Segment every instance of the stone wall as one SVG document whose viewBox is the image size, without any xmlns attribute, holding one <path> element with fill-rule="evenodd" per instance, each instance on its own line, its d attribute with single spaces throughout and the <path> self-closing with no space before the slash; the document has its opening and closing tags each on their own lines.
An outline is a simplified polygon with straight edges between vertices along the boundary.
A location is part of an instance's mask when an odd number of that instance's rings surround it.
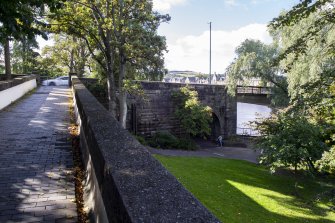
<svg viewBox="0 0 335 223">
<path fill-rule="evenodd" d="M 36 76 L 34 75 L 13 75 L 13 78 L 10 80 L 0 80 L 0 91 L 2 91 L 13 87 L 19 85 L 23 83 L 34 79 L 36 80 Z"/>
<path fill-rule="evenodd" d="M 133 98 L 130 102 L 130 114 L 127 118 L 132 119 L 130 122 L 137 134 L 149 136 L 158 131 L 168 131 L 174 134 L 182 134 L 183 132 L 178 121 L 174 115 L 176 108 L 172 98 L 172 93 L 178 90 L 186 84 L 175 83 L 153 82 L 141 82 L 141 84 L 145 94 L 144 98 Z M 227 93 L 225 86 L 221 85 L 211 85 L 195 84 L 189 86 L 198 92 L 199 99 L 201 103 L 212 108 L 214 114 L 219 122 L 218 129 L 215 136 L 222 135 L 228 137 L 236 134 L 237 104 L 235 97 L 230 97 Z M 136 112 L 133 112 L 134 107 L 136 107 Z"/>
<path fill-rule="evenodd" d="M 75 108 L 77 112 L 80 129 L 81 144 L 84 156 L 84 162 L 87 168 L 88 183 L 85 189 L 93 205 L 91 206 L 92 216 L 96 221 L 103 222 L 107 220 L 110 222 L 219 222 L 216 218 L 161 165 L 156 159 L 152 157 L 148 150 L 143 146 L 127 131 L 121 128 L 119 124 L 91 94 L 80 81 L 80 80 L 74 77 L 72 86 L 74 94 Z"/>
<path fill-rule="evenodd" d="M 32 75 L 28 75 L 26 76 L 14 77 L 16 78 L 10 80 L 0 81 L 0 110 L 11 104 L 13 102 L 17 100 L 28 92 L 35 88 L 36 88 L 37 84 L 36 83 L 36 76 Z"/>
</svg>

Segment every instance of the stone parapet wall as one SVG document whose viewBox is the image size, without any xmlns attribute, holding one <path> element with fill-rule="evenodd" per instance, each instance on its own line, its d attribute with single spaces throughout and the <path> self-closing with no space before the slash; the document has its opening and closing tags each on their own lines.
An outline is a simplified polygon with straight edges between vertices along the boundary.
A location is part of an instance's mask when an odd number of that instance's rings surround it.
<svg viewBox="0 0 335 223">
<path fill-rule="evenodd" d="M 85 164 L 87 169 L 88 179 L 91 183 L 87 183 L 85 191 L 92 194 L 91 199 L 93 217 L 96 221 L 103 222 L 107 219 L 110 222 L 220 222 L 214 216 L 163 167 L 156 159 L 152 157 L 149 151 L 143 146 L 127 131 L 121 128 L 119 124 L 110 114 L 94 97 L 75 76 L 72 80 L 72 86 L 74 94 L 75 107 L 80 125 L 81 144 L 83 151 Z"/>
<path fill-rule="evenodd" d="M 16 75 L 18 76 L 13 75 L 13 79 L 9 80 L 0 80 L 0 91 L 2 91 L 13 87 L 28 81 L 31 80 L 36 79 L 36 76 L 34 75 Z"/>
<path fill-rule="evenodd" d="M 36 76 L 32 75 L 23 76 L 17 77 L 11 80 L 4 81 L 0 81 L 0 110 L 3 109 L 9 105 L 23 96 L 30 91 L 37 87 L 36 78 Z"/>
</svg>

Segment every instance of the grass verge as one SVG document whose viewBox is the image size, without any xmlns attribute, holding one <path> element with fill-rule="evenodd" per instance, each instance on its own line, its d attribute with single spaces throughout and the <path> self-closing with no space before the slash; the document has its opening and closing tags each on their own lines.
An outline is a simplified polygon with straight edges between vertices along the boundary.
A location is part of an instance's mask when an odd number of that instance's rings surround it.
<svg viewBox="0 0 335 223">
<path fill-rule="evenodd" d="M 317 178 L 284 176 L 280 175 L 271 175 L 266 168 L 245 161 L 213 158 L 177 157 L 170 157 L 155 155 L 158 160 L 196 197 L 215 215 L 223 222 L 227 222 L 231 223 L 238 222 L 254 222 L 265 223 L 274 222 L 297 223 L 308 222 L 312 223 L 321 222 L 335 222 L 335 214 L 332 208 L 334 204 L 330 200 L 328 196 L 334 189 L 335 184 L 332 179 Z"/>
</svg>

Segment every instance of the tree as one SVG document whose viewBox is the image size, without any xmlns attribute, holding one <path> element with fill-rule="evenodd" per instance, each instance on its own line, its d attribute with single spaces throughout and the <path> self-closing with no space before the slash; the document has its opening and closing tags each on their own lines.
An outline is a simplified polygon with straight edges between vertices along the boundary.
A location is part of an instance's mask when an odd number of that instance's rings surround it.
<svg viewBox="0 0 335 223">
<path fill-rule="evenodd" d="M 329 151 L 325 151 L 322 155 L 321 159 L 316 162 L 317 167 L 321 170 L 321 171 L 326 172 L 333 174 L 335 173 L 335 147 L 332 147 Z"/>
<path fill-rule="evenodd" d="M 192 136 L 196 136 L 207 137 L 211 132 L 210 124 L 212 120 L 212 111 L 210 107 L 202 105 L 198 99 L 198 95 L 197 91 L 191 89 L 187 86 L 182 88 L 178 91 L 173 93 L 172 97 L 176 103 L 176 109 L 175 114 L 181 123 L 181 125 L 188 135 Z"/>
<path fill-rule="evenodd" d="M 287 105 L 288 101 L 287 90 L 287 85 L 286 78 L 282 75 L 281 70 L 279 66 L 274 66 L 273 61 L 277 57 L 279 53 L 279 49 L 277 45 L 267 45 L 257 40 L 251 40 L 247 39 L 235 50 L 237 57 L 229 66 L 226 71 L 226 75 L 228 80 L 228 93 L 235 95 L 237 85 L 243 83 L 241 84 L 247 85 L 249 80 L 252 78 L 259 78 L 265 83 L 269 83 L 273 85 L 274 91 L 277 93 L 273 95 L 277 97 L 273 100 L 274 104 L 282 106 Z"/>
<path fill-rule="evenodd" d="M 273 31 L 276 41 L 282 43 L 283 50 L 275 63 L 281 64 L 286 71 L 288 78 L 289 86 L 289 90 L 292 100 L 292 106 L 298 111 L 306 115 L 310 120 L 314 120 L 322 129 L 322 138 L 319 143 L 325 142 L 328 147 L 325 151 L 321 159 L 317 162 L 319 167 L 325 171 L 334 172 L 334 164 L 331 160 L 335 160 L 334 145 L 335 126 L 334 110 L 335 104 L 334 95 L 335 78 L 334 73 L 335 69 L 334 65 L 335 39 L 334 40 L 335 30 L 334 26 L 335 20 L 335 10 L 333 1 L 329 0 L 320 0 L 316 1 L 304 0 L 289 11 L 281 14 L 270 23 L 270 27 Z"/>
<path fill-rule="evenodd" d="M 316 91 L 314 87 L 312 87 L 315 93 L 311 94 L 311 98 L 307 99 L 309 108 L 316 104 L 313 116 L 317 117 L 318 123 L 323 129 L 323 142 L 325 142 L 328 147 L 326 151 L 322 155 L 321 159 L 316 162 L 316 164 L 320 171 L 329 173 L 334 174 L 335 172 L 335 88 L 334 75 L 332 78 L 328 78 L 328 83 L 331 83 L 330 87 L 323 83 L 324 88 L 317 90 L 318 96 L 316 96 Z"/>
<path fill-rule="evenodd" d="M 38 65 L 37 58 L 38 56 L 39 58 L 39 53 L 33 50 L 38 48 L 38 44 L 35 39 L 27 39 L 26 37 L 22 37 L 20 41 L 16 40 L 14 41 L 13 46 L 12 60 L 13 64 L 13 71 L 18 74 L 24 74 L 33 73 Z"/>
<path fill-rule="evenodd" d="M 7 79 L 10 79 L 11 77 L 11 71 L 10 54 L 10 45 L 9 38 L 4 38 L 6 39 L 2 40 L 4 48 L 4 52 L 5 68 L 5 73 L 7 77 Z"/>
<path fill-rule="evenodd" d="M 293 53 L 296 58 L 306 53 L 310 47 L 308 43 L 309 41 L 314 39 L 317 36 L 323 35 L 329 26 L 333 26 L 335 22 L 335 17 L 334 4 L 333 0 L 318 0 L 314 1 L 310 0 L 301 0 L 301 2 L 295 6 L 289 11 L 273 19 L 269 25 L 271 29 L 279 30 L 286 27 L 292 27 L 296 25 L 309 18 L 312 14 L 317 15 L 313 21 L 307 24 L 307 25 L 299 37 L 294 39 L 294 40 L 279 57 L 278 61 L 287 57 L 287 55 Z M 333 54 L 335 45 L 330 45 L 324 49 L 327 53 Z"/>
<path fill-rule="evenodd" d="M 321 12 L 317 11 L 318 12 L 310 13 L 308 17 L 304 17 L 288 26 L 274 26 L 273 24 L 270 26 L 272 34 L 276 43 L 280 44 L 282 53 L 280 55 L 277 59 L 276 63 L 280 65 L 287 75 L 288 83 L 288 90 L 292 99 L 300 96 L 303 90 L 301 86 L 313 82 L 317 82 L 327 74 L 329 70 L 334 70 L 334 54 L 331 49 L 335 42 L 333 37 L 335 34 L 334 24 L 328 24 L 320 23 L 324 26 L 319 26 Z M 310 31 L 315 29 L 319 31 Z M 317 22 L 318 28 L 315 27 Z"/>
<path fill-rule="evenodd" d="M 169 20 L 169 16 L 163 16 L 152 12 L 152 5 L 147 1 L 126 1 L 122 0 L 118 1 L 116 13 L 112 15 L 114 26 L 114 34 L 117 41 L 117 45 L 119 61 L 118 85 L 119 93 L 118 99 L 119 103 L 119 120 L 124 129 L 126 126 L 127 104 L 126 102 L 127 92 L 124 86 L 124 81 L 126 77 L 127 62 L 128 63 L 136 68 L 141 68 L 148 72 L 148 75 L 152 75 L 152 69 L 155 75 L 159 75 L 163 73 L 162 69 L 164 68 L 163 51 L 166 50 L 165 39 L 157 35 L 157 29 L 161 22 Z"/>
<path fill-rule="evenodd" d="M 57 21 L 56 29 L 76 36 L 83 39 L 86 43 L 93 59 L 97 61 L 101 66 L 106 77 L 108 89 L 109 105 L 109 109 L 113 116 L 117 118 L 117 102 L 119 102 L 119 120 L 125 128 L 126 103 L 125 91 L 122 89 L 124 80 L 126 77 L 126 71 L 127 63 L 134 67 L 142 67 L 144 63 L 162 66 L 164 63 L 149 63 L 148 61 L 162 60 L 162 52 L 165 48 L 165 39 L 161 38 L 157 35 L 157 28 L 159 24 L 165 20 L 166 16 L 162 16 L 152 11 L 152 2 L 145 0 L 138 1 L 122 0 L 87 1 L 83 0 L 79 1 L 69 1 L 65 3 L 65 8 L 53 18 Z M 156 41 L 152 41 L 148 38 L 156 39 Z"/>
<path fill-rule="evenodd" d="M 41 57 L 38 58 L 38 68 L 37 66 L 35 72 L 43 76 L 54 77 L 61 76 L 66 74 L 66 72 L 62 66 L 58 63 L 60 61 L 56 61 L 54 57 L 53 59 L 52 55 L 48 56 L 48 53 L 45 53 L 43 50 L 42 53 Z"/>
<path fill-rule="evenodd" d="M 299 166 L 307 166 L 311 171 L 315 172 L 315 162 L 321 158 L 322 154 L 327 148 L 325 144 L 319 142 L 322 142 L 322 132 L 320 126 L 312 122 L 306 117 L 287 110 L 286 111 L 282 111 L 277 114 L 258 123 L 257 124 L 257 130 L 261 133 L 261 137 L 258 140 L 258 145 L 263 151 L 260 158 L 260 163 L 268 165 L 274 170 L 278 167 L 284 166 L 285 167 L 293 167 L 296 172 Z"/>
<path fill-rule="evenodd" d="M 4 62 L 3 58 L 4 60 L 3 53 L 4 53 L 3 50 L 4 50 L 3 47 L 2 48 L 0 43 L 0 74 L 3 74 L 5 70 L 5 69 L 4 65 L 3 67 Z M 0 79 L 2 79 L 1 76 Z"/>
<path fill-rule="evenodd" d="M 39 17 L 43 14 L 45 6 L 48 6 L 50 10 L 53 10 L 60 7 L 61 5 L 60 1 L 56 0 L 32 0 L 28 1 L 10 0 L 2 0 L 0 3 L 0 41 L 4 47 L 5 55 L 4 53 L 5 61 L 6 73 L 9 79 L 11 74 L 10 61 L 10 57 L 9 42 L 11 38 L 18 40 L 22 39 L 23 37 L 29 40 L 35 39 L 35 35 L 40 35 L 46 39 L 47 37 L 45 32 L 41 31 L 41 26 L 45 26 L 47 24 Z"/>
<path fill-rule="evenodd" d="M 42 51 L 42 55 L 44 60 L 51 60 L 59 67 L 63 70 L 63 73 L 67 73 L 72 72 L 76 73 L 79 77 L 82 77 L 85 71 L 85 67 L 87 66 L 90 59 L 90 54 L 83 40 L 79 39 L 75 37 L 62 34 L 62 35 L 56 33 L 53 37 L 54 42 L 54 46 L 46 46 Z"/>
</svg>

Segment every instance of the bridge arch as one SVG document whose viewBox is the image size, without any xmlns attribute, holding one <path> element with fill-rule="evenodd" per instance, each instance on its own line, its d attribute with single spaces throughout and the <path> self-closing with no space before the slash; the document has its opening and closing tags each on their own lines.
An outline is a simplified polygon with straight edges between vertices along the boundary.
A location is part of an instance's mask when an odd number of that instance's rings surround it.
<svg viewBox="0 0 335 223">
<path fill-rule="evenodd" d="M 212 140 L 216 140 L 218 136 L 222 134 L 221 125 L 221 123 L 217 115 L 213 112 L 212 113 L 211 131 L 211 134 L 210 139 Z"/>
</svg>

